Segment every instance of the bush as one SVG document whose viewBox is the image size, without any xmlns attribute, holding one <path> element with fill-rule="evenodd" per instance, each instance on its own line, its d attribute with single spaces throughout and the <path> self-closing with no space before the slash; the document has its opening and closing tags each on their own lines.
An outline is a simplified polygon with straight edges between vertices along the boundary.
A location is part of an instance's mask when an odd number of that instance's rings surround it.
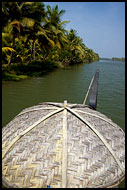
<svg viewBox="0 0 127 190">
<path fill-rule="evenodd" d="M 6 72 L 2 72 L 2 79 L 5 81 L 11 80 L 18 81 L 22 79 L 25 79 L 29 77 L 25 75 L 19 75 L 11 74 Z"/>
<path fill-rule="evenodd" d="M 39 61 L 33 61 L 27 65 L 27 68 L 28 72 L 40 72 L 41 68 L 41 62 Z"/>
<path fill-rule="evenodd" d="M 32 62 L 28 64 L 18 63 L 20 64 L 14 63 L 9 64 L 11 65 L 3 64 L 2 67 L 2 80 L 18 80 L 23 79 L 28 77 L 26 76 L 39 76 L 46 72 L 54 70 L 56 68 L 61 67 L 61 64 L 51 60 L 50 61 L 46 60 L 44 61 L 40 60 L 36 60 L 34 61 L 30 61 Z"/>
<path fill-rule="evenodd" d="M 53 69 L 58 67 L 57 63 L 53 61 L 43 61 L 45 62 L 36 60 L 34 61 L 33 61 L 27 65 L 27 67 L 28 71 L 33 72 L 40 72 L 49 71 L 53 70 Z"/>
<path fill-rule="evenodd" d="M 12 63 L 9 67 L 8 65 L 8 69 L 11 71 L 15 71 L 16 74 L 23 74 L 28 72 L 27 65 L 22 63 L 18 64 L 16 63 Z"/>
</svg>

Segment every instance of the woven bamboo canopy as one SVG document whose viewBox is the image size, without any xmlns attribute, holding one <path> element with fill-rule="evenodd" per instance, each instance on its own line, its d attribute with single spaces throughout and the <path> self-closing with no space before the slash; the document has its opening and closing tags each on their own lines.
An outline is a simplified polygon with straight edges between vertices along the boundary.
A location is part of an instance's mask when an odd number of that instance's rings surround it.
<svg viewBox="0 0 127 190">
<path fill-rule="evenodd" d="M 91 109 L 87 106 L 84 106 L 80 104 L 69 104 L 65 101 L 64 103 L 43 103 L 27 108 L 22 111 L 10 122 L 2 129 L 2 176 L 3 185 L 10 188 L 12 187 L 27 188 L 42 188 L 50 186 L 52 188 L 56 187 L 63 188 L 61 187 L 78 188 L 101 188 L 114 187 L 120 183 L 124 179 L 125 173 L 125 134 L 123 130 L 109 118 L 97 111 Z"/>
</svg>

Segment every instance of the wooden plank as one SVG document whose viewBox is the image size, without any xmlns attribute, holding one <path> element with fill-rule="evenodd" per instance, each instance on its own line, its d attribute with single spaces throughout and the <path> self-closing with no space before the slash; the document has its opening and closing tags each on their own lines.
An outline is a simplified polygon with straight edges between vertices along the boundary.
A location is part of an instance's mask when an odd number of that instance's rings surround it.
<svg viewBox="0 0 127 190">
<path fill-rule="evenodd" d="M 99 71 L 97 68 L 95 75 L 92 87 L 90 96 L 89 101 L 89 106 L 96 110 L 97 104 L 97 100 L 98 90 L 99 76 Z"/>
</svg>

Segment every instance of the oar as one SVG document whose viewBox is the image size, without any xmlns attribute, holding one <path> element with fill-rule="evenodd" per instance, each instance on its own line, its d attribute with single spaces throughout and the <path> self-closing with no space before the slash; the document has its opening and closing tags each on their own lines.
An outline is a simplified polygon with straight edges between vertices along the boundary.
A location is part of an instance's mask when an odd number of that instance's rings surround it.
<svg viewBox="0 0 127 190">
<path fill-rule="evenodd" d="M 91 92 L 89 100 L 89 106 L 96 110 L 97 105 L 97 101 L 98 89 L 99 73 L 99 69 L 97 69 L 95 75 L 92 79 L 90 84 L 86 95 L 84 100 L 83 105 L 85 105 L 86 100 L 88 96 L 91 86 L 92 86 Z M 93 83 L 93 87 L 92 85 Z"/>
<path fill-rule="evenodd" d="M 91 87 L 91 92 L 89 100 L 89 106 L 96 110 L 97 104 L 98 89 L 99 77 L 99 71 L 97 68 L 95 75 L 92 88 Z"/>
</svg>

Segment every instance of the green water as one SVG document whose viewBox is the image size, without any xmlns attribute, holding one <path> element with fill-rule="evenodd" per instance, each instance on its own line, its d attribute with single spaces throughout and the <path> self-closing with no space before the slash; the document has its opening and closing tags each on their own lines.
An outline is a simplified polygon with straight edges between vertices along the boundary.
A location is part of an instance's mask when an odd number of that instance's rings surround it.
<svg viewBox="0 0 127 190">
<path fill-rule="evenodd" d="M 98 99 L 97 110 L 111 118 L 114 122 L 118 124 L 125 131 L 125 62 L 105 60 L 100 60 L 102 61 L 92 63 L 90 64 L 78 65 L 65 69 L 58 69 L 45 75 L 41 77 L 35 77 L 20 81 L 16 82 L 11 81 L 3 83 L 2 88 L 2 126 L 4 126 L 16 115 L 23 109 L 37 104 L 41 102 L 64 102 L 65 99 L 70 103 L 83 103 L 83 102 L 91 80 L 97 69 L 101 70 L 100 71 L 99 78 Z M 119 186 L 124 188 L 124 182 Z M 88 104 L 88 98 L 86 104 Z"/>
</svg>

